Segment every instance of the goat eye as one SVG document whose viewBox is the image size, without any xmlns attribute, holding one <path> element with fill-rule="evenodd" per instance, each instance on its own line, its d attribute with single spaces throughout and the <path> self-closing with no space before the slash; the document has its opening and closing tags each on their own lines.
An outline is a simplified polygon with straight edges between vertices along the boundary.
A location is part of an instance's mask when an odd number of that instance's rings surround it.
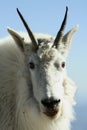
<svg viewBox="0 0 87 130">
<path fill-rule="evenodd" d="M 62 62 L 61 67 L 64 68 L 65 66 L 65 62 Z"/>
<path fill-rule="evenodd" d="M 30 69 L 34 69 L 35 67 L 34 63 L 32 62 L 30 62 L 29 65 Z"/>
</svg>

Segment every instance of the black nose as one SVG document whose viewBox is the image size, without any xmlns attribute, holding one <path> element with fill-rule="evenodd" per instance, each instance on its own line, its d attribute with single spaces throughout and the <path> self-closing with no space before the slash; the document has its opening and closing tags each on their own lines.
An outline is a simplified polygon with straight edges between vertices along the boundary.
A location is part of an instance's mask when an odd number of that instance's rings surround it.
<svg viewBox="0 0 87 130">
<path fill-rule="evenodd" d="M 52 109 L 56 108 L 60 102 L 60 99 L 56 100 L 58 99 L 51 98 L 47 98 L 49 99 L 45 99 L 40 102 L 42 103 L 44 107 Z"/>
</svg>

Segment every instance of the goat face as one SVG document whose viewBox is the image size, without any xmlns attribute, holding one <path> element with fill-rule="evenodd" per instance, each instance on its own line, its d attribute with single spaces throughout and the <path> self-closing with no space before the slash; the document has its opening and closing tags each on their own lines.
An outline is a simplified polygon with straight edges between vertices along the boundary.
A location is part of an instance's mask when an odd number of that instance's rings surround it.
<svg viewBox="0 0 87 130">
<path fill-rule="evenodd" d="M 65 60 L 61 54 L 54 48 L 50 48 L 49 46 L 43 46 L 38 49 L 37 53 L 32 54 L 30 58 L 29 59 L 29 64 L 28 62 L 29 69 L 31 76 L 31 78 L 33 86 L 33 93 L 36 100 L 39 104 L 41 111 L 47 115 L 51 117 L 55 116 L 58 112 L 59 113 L 62 102 L 62 99 L 64 94 L 63 83 L 65 72 Z"/>
<path fill-rule="evenodd" d="M 17 8 L 17 11 L 25 26 L 28 32 L 30 38 L 32 42 L 34 49 L 27 61 L 28 67 L 29 72 L 31 76 L 31 78 L 33 89 L 33 96 L 39 106 L 40 112 L 51 118 L 58 116 L 56 117 L 58 117 L 61 115 L 63 98 L 64 98 L 64 88 L 63 84 L 66 73 L 65 61 L 73 35 L 77 30 L 78 28 L 78 26 L 76 26 L 70 30 L 67 34 L 63 34 L 66 22 L 68 8 L 66 8 L 66 11 L 65 16 L 60 29 L 55 39 L 53 38 L 52 40 L 52 37 L 49 41 L 45 42 L 47 43 L 46 45 L 44 41 L 39 43 L 39 40 L 34 37 L 34 35 L 27 24 L 19 10 Z M 25 47 L 23 38 L 16 32 L 10 29 L 8 29 L 9 32 L 12 36 L 16 42 L 16 44 L 20 47 L 23 52 L 25 51 Z M 46 37 L 45 41 L 48 40 Z"/>
</svg>

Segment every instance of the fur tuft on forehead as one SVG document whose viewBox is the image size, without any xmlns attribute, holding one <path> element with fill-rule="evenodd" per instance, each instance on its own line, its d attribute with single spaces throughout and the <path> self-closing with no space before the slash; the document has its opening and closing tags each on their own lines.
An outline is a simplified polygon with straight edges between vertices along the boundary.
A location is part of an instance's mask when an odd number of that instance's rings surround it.
<svg viewBox="0 0 87 130">
<path fill-rule="evenodd" d="M 52 59 L 53 61 L 57 58 L 58 54 L 58 50 L 54 48 L 52 48 L 52 45 L 53 43 L 44 44 L 44 43 L 40 46 L 39 47 L 39 48 L 37 52 L 37 54 L 42 61 L 47 62 L 51 61 Z"/>
</svg>

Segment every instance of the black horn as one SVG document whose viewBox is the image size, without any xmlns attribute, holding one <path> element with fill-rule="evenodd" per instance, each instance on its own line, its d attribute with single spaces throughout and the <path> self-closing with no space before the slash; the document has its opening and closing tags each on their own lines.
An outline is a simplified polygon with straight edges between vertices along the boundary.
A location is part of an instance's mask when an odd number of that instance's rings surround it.
<svg viewBox="0 0 87 130">
<path fill-rule="evenodd" d="M 35 39 L 34 35 L 29 27 L 27 23 L 20 12 L 18 8 L 17 7 L 17 11 L 25 27 L 31 40 L 35 47 L 35 49 L 38 49 L 38 45 L 36 44 L 38 44 L 36 39 Z"/>
<path fill-rule="evenodd" d="M 58 44 L 59 45 L 61 40 L 63 36 L 64 31 L 67 19 L 68 7 L 66 7 L 66 10 L 64 18 L 61 26 L 59 31 L 58 32 L 56 37 L 54 41 L 54 43 L 52 47 L 54 47 L 54 45 L 57 49 L 58 48 Z"/>
</svg>

